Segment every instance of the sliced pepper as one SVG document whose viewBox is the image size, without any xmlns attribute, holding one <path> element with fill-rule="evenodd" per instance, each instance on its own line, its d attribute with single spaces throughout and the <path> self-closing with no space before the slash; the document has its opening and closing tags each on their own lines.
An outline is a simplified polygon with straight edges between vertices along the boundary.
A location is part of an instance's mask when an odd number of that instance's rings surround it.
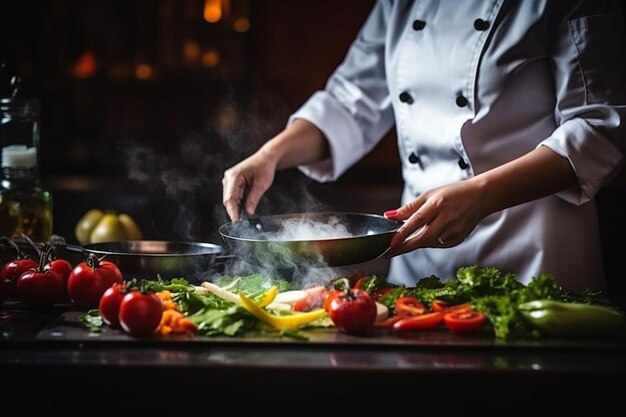
<svg viewBox="0 0 626 417">
<path fill-rule="evenodd" d="M 256 304 L 244 295 L 240 294 L 241 303 L 246 310 L 260 320 L 278 329 L 296 329 L 313 321 L 323 316 L 325 313 L 325 309 L 320 309 L 308 312 L 283 316 L 278 316 L 269 314 Z"/>
<path fill-rule="evenodd" d="M 260 307 L 265 307 L 272 303 L 276 297 L 278 292 L 277 286 L 273 286 L 263 293 L 260 301 L 257 305 Z"/>
</svg>

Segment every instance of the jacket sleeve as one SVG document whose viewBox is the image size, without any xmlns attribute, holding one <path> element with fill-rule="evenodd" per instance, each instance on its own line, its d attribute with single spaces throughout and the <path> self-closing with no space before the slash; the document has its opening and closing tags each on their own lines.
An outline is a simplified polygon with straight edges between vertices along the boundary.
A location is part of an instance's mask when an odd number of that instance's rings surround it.
<svg viewBox="0 0 626 417">
<path fill-rule="evenodd" d="M 374 7 L 356 39 L 352 44 L 343 62 L 330 77 L 324 90 L 316 92 L 307 102 L 290 117 L 289 125 L 296 119 L 305 119 L 317 126 L 324 134 L 330 145 L 331 158 L 316 163 L 300 166 L 300 170 L 313 179 L 322 182 L 335 180 L 376 145 L 393 124 L 393 113 L 388 91 L 385 70 L 385 42 L 390 4 L 380 0 Z"/>
<path fill-rule="evenodd" d="M 558 126 L 551 136 L 541 142 L 539 146 L 546 146 L 570 161 L 578 179 L 578 186 L 561 192 L 558 196 L 571 203 L 579 205 L 589 201 L 619 170 L 623 162 L 626 145 L 626 68 L 623 12 L 620 1 L 577 1 L 575 7 L 573 1 L 554 1 L 550 15 L 552 59 L 556 94 L 555 118 Z"/>
</svg>

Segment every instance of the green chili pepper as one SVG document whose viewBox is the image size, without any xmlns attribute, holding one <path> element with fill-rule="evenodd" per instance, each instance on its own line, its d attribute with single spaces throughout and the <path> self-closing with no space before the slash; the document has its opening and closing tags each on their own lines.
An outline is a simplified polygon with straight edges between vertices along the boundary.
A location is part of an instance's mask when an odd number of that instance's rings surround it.
<svg viewBox="0 0 626 417">
<path fill-rule="evenodd" d="M 538 300 L 520 304 L 517 308 L 530 325 L 544 335 L 558 337 L 585 337 L 614 336 L 626 334 L 626 322 L 624 314 L 614 309 L 597 305 L 578 303 L 569 303 L 550 300 Z"/>
</svg>

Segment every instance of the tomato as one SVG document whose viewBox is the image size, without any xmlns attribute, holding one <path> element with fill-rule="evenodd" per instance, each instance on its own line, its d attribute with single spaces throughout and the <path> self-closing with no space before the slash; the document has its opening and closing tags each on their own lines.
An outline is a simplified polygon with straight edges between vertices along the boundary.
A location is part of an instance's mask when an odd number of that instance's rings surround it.
<svg viewBox="0 0 626 417">
<path fill-rule="evenodd" d="M 25 272 L 17 279 L 16 286 L 16 292 L 19 299 L 26 304 L 33 305 L 51 305 L 62 302 L 65 298 L 64 282 L 61 276 L 52 270 L 43 271 L 37 267 Z"/>
<path fill-rule="evenodd" d="M 330 314 L 330 305 L 333 299 L 342 293 L 341 291 L 337 290 L 328 290 L 326 298 L 323 304 L 323 308 Z"/>
<path fill-rule="evenodd" d="M 73 303 L 80 307 L 87 308 L 97 308 L 101 297 L 105 291 L 115 283 L 123 283 L 122 275 L 119 269 L 114 263 L 103 260 L 99 260 L 94 254 L 90 254 L 87 260 L 77 265 L 70 274 L 67 285 L 68 293 Z"/>
<path fill-rule="evenodd" d="M 105 291 L 100 299 L 98 307 L 102 318 L 105 323 L 116 328 L 120 326 L 119 319 L 119 311 L 122 300 L 127 293 L 126 286 L 122 283 L 115 283 Z"/>
<path fill-rule="evenodd" d="M 443 318 L 446 326 L 452 331 L 457 332 L 471 332 L 480 329 L 486 321 L 487 317 L 484 313 L 476 311 L 455 311 L 445 314 Z"/>
<path fill-rule="evenodd" d="M 436 312 L 442 312 L 447 309 L 450 305 L 451 304 L 443 300 L 437 299 L 436 299 L 432 301 L 431 305 L 431 309 Z"/>
<path fill-rule="evenodd" d="M 71 263 L 64 259 L 56 259 L 51 261 L 44 266 L 44 270 L 51 270 L 55 272 L 60 275 L 63 281 L 64 285 L 64 289 L 65 297 L 67 297 L 67 283 L 69 279 L 70 274 L 73 268 Z"/>
<path fill-rule="evenodd" d="M 319 308 L 323 306 L 327 296 L 327 290 L 322 286 L 315 286 L 313 287 L 307 288 L 304 290 L 308 293 L 307 297 L 295 303 L 292 307 L 293 310 L 302 312 L 309 311 Z"/>
<path fill-rule="evenodd" d="M 357 333 L 362 332 L 370 328 L 375 322 L 377 312 L 376 305 L 374 301 L 367 292 L 359 289 L 348 289 L 333 298 L 330 303 L 330 318 L 338 329 L 347 333 Z"/>
<path fill-rule="evenodd" d="M 420 301 L 413 297 L 406 296 L 397 298 L 395 305 L 395 314 L 404 317 L 420 315 L 425 313 L 426 309 L 424 305 Z"/>
<path fill-rule="evenodd" d="M 12 281 L 14 285 L 19 277 L 25 272 L 33 268 L 37 268 L 37 262 L 32 259 L 28 258 L 22 258 L 13 260 L 5 264 L 2 269 L 1 276 L 6 279 Z"/>
<path fill-rule="evenodd" d="M 125 295 L 121 302 L 119 309 L 119 321 L 121 326 L 125 331 L 134 336 L 147 336 L 155 332 L 161 322 L 162 314 L 162 302 L 155 293 L 143 293 L 139 291 L 132 291 Z"/>
<path fill-rule="evenodd" d="M 432 313 L 425 314 L 409 317 L 407 317 L 400 320 L 393 325 L 393 329 L 401 331 L 412 330 L 425 330 L 430 329 L 436 327 L 441 323 L 443 319 L 443 315 L 437 311 Z"/>
<path fill-rule="evenodd" d="M 447 302 L 442 300 L 433 300 L 431 306 L 433 311 L 440 312 L 444 314 L 453 312 L 462 311 L 472 311 L 473 307 L 469 304 L 463 304 L 451 305 Z"/>
<path fill-rule="evenodd" d="M 374 327 L 392 327 L 394 324 L 400 320 L 404 319 L 405 317 L 396 315 L 388 318 L 384 320 L 377 321 L 374 323 Z"/>
</svg>

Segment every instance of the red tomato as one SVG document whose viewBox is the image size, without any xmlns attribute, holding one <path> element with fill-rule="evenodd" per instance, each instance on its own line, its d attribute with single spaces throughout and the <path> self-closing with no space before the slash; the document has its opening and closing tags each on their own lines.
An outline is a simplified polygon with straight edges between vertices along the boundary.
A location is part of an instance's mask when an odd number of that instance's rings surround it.
<svg viewBox="0 0 626 417">
<path fill-rule="evenodd" d="M 16 286 L 17 297 L 26 304 L 35 305 L 51 305 L 62 302 L 65 297 L 64 283 L 62 277 L 54 271 L 42 271 L 39 269 L 35 268 L 25 272 L 17 279 Z"/>
<path fill-rule="evenodd" d="M 481 328 L 485 322 L 487 318 L 484 313 L 475 311 L 456 311 L 445 314 L 443 318 L 446 326 L 452 331 L 457 332 L 470 332 L 475 331 Z"/>
<path fill-rule="evenodd" d="M 98 260 L 94 254 L 90 254 L 88 259 L 75 267 L 70 274 L 67 285 L 68 293 L 71 299 L 77 306 L 85 308 L 97 308 L 101 297 L 106 290 L 116 283 L 123 283 L 122 273 L 114 263 L 102 260 Z"/>
<path fill-rule="evenodd" d="M 310 311 L 322 307 L 327 296 L 327 290 L 322 286 L 315 286 L 313 287 L 307 288 L 304 290 L 308 293 L 307 297 L 295 303 L 291 308 L 295 311 Z"/>
<path fill-rule="evenodd" d="M 443 314 L 460 311 L 472 311 L 473 307 L 469 304 L 463 304 L 451 305 L 447 302 L 442 300 L 433 300 L 431 306 L 433 311 L 443 313 Z"/>
<path fill-rule="evenodd" d="M 60 275 L 64 283 L 64 289 L 65 297 L 67 297 L 67 283 L 69 279 L 69 276 L 73 268 L 71 263 L 64 259 L 56 259 L 51 261 L 44 266 L 44 270 L 51 270 L 55 272 Z"/>
<path fill-rule="evenodd" d="M 404 319 L 405 317 L 395 315 L 384 320 L 374 322 L 374 327 L 391 327 L 397 322 L 400 320 Z"/>
<path fill-rule="evenodd" d="M 100 314 L 104 322 L 109 325 L 115 327 L 120 327 L 119 318 L 119 311 L 122 300 L 127 293 L 125 284 L 116 283 L 104 292 L 99 302 L 99 307 Z"/>
<path fill-rule="evenodd" d="M 143 293 L 139 291 L 132 291 L 126 294 L 122 300 L 119 310 L 119 321 L 121 326 L 125 331 L 134 336 L 147 336 L 153 333 L 159 326 L 162 316 L 162 302 L 155 293 Z"/>
<path fill-rule="evenodd" d="M 0 274 L 6 279 L 12 281 L 14 285 L 19 277 L 25 272 L 29 270 L 38 266 L 37 262 L 32 259 L 28 258 L 23 258 L 21 259 L 16 259 L 9 262 L 4 265 Z"/>
<path fill-rule="evenodd" d="M 330 314 L 330 305 L 333 299 L 342 293 L 341 291 L 335 290 L 328 290 L 326 298 L 323 304 L 323 307 L 326 312 Z"/>
<path fill-rule="evenodd" d="M 430 329 L 436 327 L 441 323 L 443 319 L 443 315 L 437 311 L 432 313 L 424 314 L 411 317 L 404 318 L 400 320 L 393 325 L 393 329 L 401 331 L 412 330 L 423 330 Z"/>
<path fill-rule="evenodd" d="M 431 305 L 431 309 L 436 312 L 442 312 L 447 309 L 450 305 L 451 304 L 447 302 L 439 299 L 436 299 L 432 301 Z"/>
<path fill-rule="evenodd" d="M 330 304 L 330 315 L 331 319 L 337 328 L 342 331 L 348 333 L 357 333 L 362 332 L 370 328 L 373 324 L 376 318 L 376 306 L 374 301 L 367 292 L 359 289 L 349 289 L 333 298 Z"/>
<path fill-rule="evenodd" d="M 420 301 L 413 297 L 405 296 L 397 298 L 395 305 L 395 314 L 401 316 L 406 317 L 420 315 L 425 313 L 426 309 L 424 305 Z"/>
<path fill-rule="evenodd" d="M 66 284 L 68 282 L 69 276 L 73 269 L 72 264 L 68 261 L 64 259 L 56 259 L 51 261 L 45 265 L 44 270 L 48 270 L 49 269 L 54 271 L 58 273 L 63 279 Z"/>
</svg>

